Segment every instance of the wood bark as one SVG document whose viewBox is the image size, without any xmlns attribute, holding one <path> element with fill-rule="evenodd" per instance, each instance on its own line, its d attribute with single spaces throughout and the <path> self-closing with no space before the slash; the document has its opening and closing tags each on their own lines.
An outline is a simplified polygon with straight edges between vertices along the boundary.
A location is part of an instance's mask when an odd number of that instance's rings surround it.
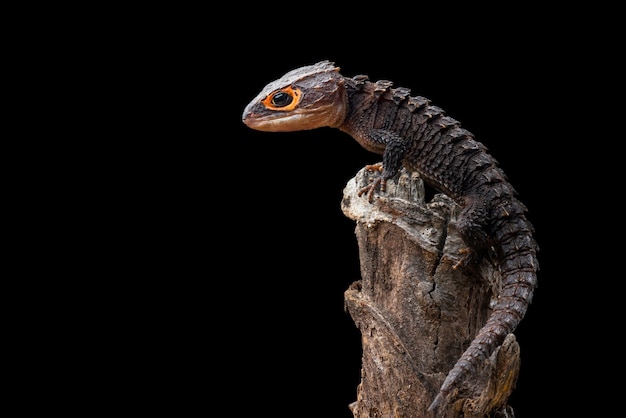
<svg viewBox="0 0 626 418">
<path fill-rule="evenodd" d="M 404 171 L 388 182 L 385 192 L 378 192 L 372 203 L 356 193 L 376 175 L 363 168 L 346 186 L 342 202 L 342 210 L 346 216 L 356 221 L 355 231 L 360 255 L 361 278 L 345 291 L 345 306 L 361 333 L 363 354 L 360 383 L 357 388 L 357 400 L 349 406 L 355 418 L 408 418 L 435 417 L 433 413 L 427 411 L 445 377 L 488 317 L 500 283 L 500 277 L 492 262 L 486 258 L 473 268 L 453 269 L 464 245 L 453 222 L 458 208 L 452 200 L 443 194 L 436 194 L 429 202 L 425 202 L 425 187 L 419 176 Z M 485 363 L 484 368 L 469 380 L 437 417 L 514 417 L 514 411 L 507 403 L 516 383 L 520 365 L 519 346 L 511 333 L 502 345 Z"/>
</svg>

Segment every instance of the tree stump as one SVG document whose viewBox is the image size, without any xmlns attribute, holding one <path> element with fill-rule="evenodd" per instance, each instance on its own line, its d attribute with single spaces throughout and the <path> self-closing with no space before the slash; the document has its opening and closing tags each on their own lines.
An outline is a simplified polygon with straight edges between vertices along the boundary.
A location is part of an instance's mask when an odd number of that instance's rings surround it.
<svg viewBox="0 0 626 418">
<path fill-rule="evenodd" d="M 492 300 L 498 293 L 500 276 L 491 260 L 484 259 L 473 269 L 452 269 L 460 258 L 459 251 L 464 245 L 454 223 L 457 205 L 445 195 L 436 193 L 430 202 L 425 202 L 425 187 L 420 177 L 402 170 L 395 178 L 388 181 L 386 191 L 377 193 L 372 203 L 356 193 L 376 175 L 363 168 L 346 186 L 342 202 L 343 214 L 355 221 L 362 278 L 347 289 L 344 296 L 346 308 L 360 331 L 363 351 L 360 383 L 357 389 L 357 400 L 349 406 L 355 418 L 406 418 L 435 417 L 432 412 L 427 411 L 446 375 L 470 343 L 491 312 Z M 516 383 L 520 365 L 519 346 L 511 333 L 501 347 L 496 350 L 479 373 L 468 380 L 452 401 L 439 411 L 437 417 L 514 417 L 513 410 L 507 403 Z"/>
</svg>

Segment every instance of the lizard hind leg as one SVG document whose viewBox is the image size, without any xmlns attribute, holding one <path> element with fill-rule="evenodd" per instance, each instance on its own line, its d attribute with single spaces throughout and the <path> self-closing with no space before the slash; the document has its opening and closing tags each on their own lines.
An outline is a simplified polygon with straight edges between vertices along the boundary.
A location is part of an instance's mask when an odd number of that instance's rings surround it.
<svg viewBox="0 0 626 418">
<path fill-rule="evenodd" d="M 460 259 L 453 267 L 454 269 L 468 267 L 474 267 L 486 254 L 491 242 L 490 236 L 486 230 L 486 226 L 484 222 L 487 217 L 487 209 L 484 199 L 477 195 L 467 195 L 462 198 L 463 206 L 461 211 L 454 223 L 460 234 L 464 242 L 465 246 L 459 250 Z"/>
</svg>

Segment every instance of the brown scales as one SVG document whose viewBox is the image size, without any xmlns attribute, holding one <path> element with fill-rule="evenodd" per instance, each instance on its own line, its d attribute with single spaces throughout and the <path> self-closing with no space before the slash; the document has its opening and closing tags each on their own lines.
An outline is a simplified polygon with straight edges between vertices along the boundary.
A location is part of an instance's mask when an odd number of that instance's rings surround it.
<svg viewBox="0 0 626 418">
<path fill-rule="evenodd" d="M 297 69 L 268 85 L 244 111 L 243 122 L 256 129 L 271 131 L 309 129 L 325 126 L 335 127 L 350 135 L 365 148 L 382 156 L 382 165 L 370 166 L 381 173 L 379 178 L 358 192 L 371 200 L 377 190 L 384 191 L 386 181 L 396 175 L 402 166 L 419 173 L 425 182 L 454 199 L 462 208 L 456 222 L 467 247 L 457 267 L 470 265 L 493 248 L 502 277 L 502 286 L 491 315 L 447 376 L 429 409 L 435 410 L 447 403 L 462 383 L 479 370 L 482 364 L 517 326 L 525 314 L 536 286 L 537 258 L 538 247 L 533 237 L 534 228 L 526 218 L 526 207 L 518 200 L 516 192 L 485 146 L 474 139 L 473 135 L 426 98 L 410 95 L 410 90 L 402 87 L 394 88 L 390 81 L 370 82 L 366 76 L 343 77 L 332 62 L 324 61 L 314 65 Z M 272 112 L 258 104 L 286 86 L 302 89 L 299 119 L 285 117 L 288 113 Z M 324 117 L 316 114 L 316 106 L 324 111 Z M 306 102 L 308 92 L 316 101 Z M 337 109 L 329 115 L 328 108 Z"/>
</svg>

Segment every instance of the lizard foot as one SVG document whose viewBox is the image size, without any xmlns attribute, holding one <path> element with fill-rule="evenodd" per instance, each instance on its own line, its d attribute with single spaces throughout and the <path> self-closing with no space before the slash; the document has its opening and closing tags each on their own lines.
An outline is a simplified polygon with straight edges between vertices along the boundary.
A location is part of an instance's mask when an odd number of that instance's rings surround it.
<svg viewBox="0 0 626 418">
<path fill-rule="evenodd" d="M 381 192 L 384 192 L 386 187 L 386 180 L 380 177 L 373 180 L 371 184 L 360 189 L 357 194 L 359 197 L 366 193 L 368 200 L 368 202 L 372 203 L 374 194 L 376 190 L 380 187 Z"/>
<path fill-rule="evenodd" d="M 464 247 L 459 250 L 459 254 L 461 255 L 461 259 L 456 263 L 454 264 L 453 269 L 455 270 L 459 268 L 464 268 L 473 265 L 477 262 L 479 258 L 477 252 L 472 249 L 473 248 L 468 247 Z"/>
<path fill-rule="evenodd" d="M 383 167 L 381 162 L 379 162 L 374 164 L 368 165 L 365 166 L 365 169 L 369 171 L 376 171 L 381 172 L 383 171 Z"/>
</svg>

